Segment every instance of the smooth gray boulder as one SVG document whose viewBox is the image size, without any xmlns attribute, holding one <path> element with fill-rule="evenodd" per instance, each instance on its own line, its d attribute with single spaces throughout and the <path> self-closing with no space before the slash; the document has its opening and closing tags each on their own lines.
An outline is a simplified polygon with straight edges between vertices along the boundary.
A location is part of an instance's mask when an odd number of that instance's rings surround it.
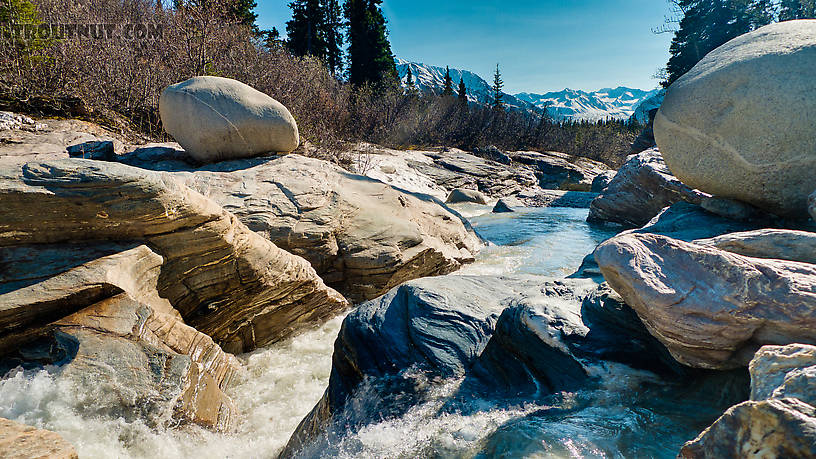
<svg viewBox="0 0 816 459">
<path fill-rule="evenodd" d="M 816 233 L 804 231 L 777 229 L 761 229 L 754 231 L 731 233 L 707 239 L 694 240 L 696 244 L 717 248 L 749 257 L 785 260 L 807 263 L 816 264 Z"/>
<path fill-rule="evenodd" d="M 675 359 L 688 366 L 710 369 L 728 369 L 747 365 L 758 348 L 765 344 L 816 343 L 816 265 L 786 261 L 751 258 L 654 234 L 632 234 L 619 235 L 600 245 L 595 252 L 595 257 L 606 280 L 637 313 L 652 335 L 664 344 Z"/>
<path fill-rule="evenodd" d="M 816 139 L 813 135 L 813 121 L 816 117 L 816 80 L 812 77 L 816 64 L 816 20 L 797 20 L 772 24 L 738 37 L 711 52 L 670 87 L 655 121 L 655 137 L 669 168 L 683 183 L 713 195 L 740 200 L 777 215 L 802 219 L 806 210 L 808 194 L 814 190 L 813 171 L 816 166 Z"/>
<path fill-rule="evenodd" d="M 477 190 L 457 188 L 450 192 L 445 203 L 473 203 L 485 205 L 487 204 L 487 199 L 484 194 Z"/>
<path fill-rule="evenodd" d="M 759 401 L 748 401 L 735 406 L 726 411 L 718 420 L 695 439 L 685 444 L 677 457 L 684 459 L 723 458 L 749 458 L 753 459 L 774 458 L 801 458 L 816 457 L 816 408 L 794 398 L 785 398 Z"/>
<path fill-rule="evenodd" d="M 680 201 L 686 201 L 698 205 L 703 195 L 683 184 L 670 173 L 658 149 L 650 149 L 635 155 L 630 156 L 614 177 L 604 192 L 592 201 L 587 221 L 598 223 L 610 222 L 629 227 L 640 227 L 646 224 L 666 207 Z"/>
<path fill-rule="evenodd" d="M 267 153 L 291 152 L 298 147 L 299 139 L 297 124 L 288 109 L 269 96 L 239 81 L 215 76 L 200 76 L 169 86 L 163 91 L 159 101 L 159 110 L 164 129 L 195 159 L 204 163 L 255 156 Z"/>
<path fill-rule="evenodd" d="M 499 199 L 495 205 L 492 211 L 494 213 L 510 213 L 515 212 L 514 207 L 524 207 L 524 205 L 518 198 L 512 197 Z"/>
</svg>

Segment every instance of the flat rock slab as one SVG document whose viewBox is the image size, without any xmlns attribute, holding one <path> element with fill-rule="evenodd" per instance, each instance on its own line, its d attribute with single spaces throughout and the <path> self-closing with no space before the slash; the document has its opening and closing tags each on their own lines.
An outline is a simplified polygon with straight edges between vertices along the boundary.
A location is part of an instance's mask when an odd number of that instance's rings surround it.
<svg viewBox="0 0 816 459">
<path fill-rule="evenodd" d="M 816 264 L 816 233 L 804 231 L 777 229 L 763 229 L 754 231 L 731 233 L 707 239 L 694 240 L 696 244 L 714 247 L 734 253 L 750 257 L 786 260 L 807 263 Z"/>
</svg>

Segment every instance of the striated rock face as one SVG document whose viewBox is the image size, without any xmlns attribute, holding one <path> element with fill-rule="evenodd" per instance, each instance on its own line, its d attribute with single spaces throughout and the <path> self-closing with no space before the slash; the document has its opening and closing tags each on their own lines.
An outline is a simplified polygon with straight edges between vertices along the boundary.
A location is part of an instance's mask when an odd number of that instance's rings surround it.
<svg viewBox="0 0 816 459">
<path fill-rule="evenodd" d="M 763 344 L 816 343 L 816 265 L 783 261 L 752 258 L 652 234 L 625 234 L 612 239 L 597 247 L 595 257 L 606 280 L 636 312 L 651 333 L 662 342 L 679 362 L 694 367 L 713 369 L 726 369 L 747 365 L 756 350 Z"/>
<path fill-rule="evenodd" d="M 486 205 L 487 203 L 487 199 L 485 195 L 477 190 L 473 190 L 460 188 L 455 188 L 448 196 L 445 203 L 474 203 Z"/>
<path fill-rule="evenodd" d="M 226 78 L 211 76 L 200 76 L 167 87 L 160 96 L 159 109 L 164 129 L 177 140 L 192 157 L 201 162 L 211 162 L 237 158 L 249 157 L 271 152 L 290 152 L 298 148 L 299 138 L 297 125 L 291 114 L 281 103 L 241 82 Z"/>
<path fill-rule="evenodd" d="M 426 156 L 433 160 L 432 164 L 408 160 L 409 164 L 419 172 L 430 178 L 438 185 L 450 190 L 457 188 L 474 188 L 492 197 L 500 197 L 510 195 L 537 184 L 537 179 L 533 172 L 525 168 L 512 167 L 498 162 L 483 159 L 460 150 L 451 149 L 447 151 L 437 153 L 425 152 Z"/>
<path fill-rule="evenodd" d="M 509 154 L 513 161 L 530 166 L 535 170 L 541 188 L 574 191 L 590 191 L 594 180 L 599 175 L 609 171 L 609 167 L 602 163 L 581 157 L 575 157 L 559 152 L 549 152 L 545 153 L 533 152 L 515 152 Z"/>
<path fill-rule="evenodd" d="M 816 346 L 800 344 L 792 344 L 784 346 L 764 346 L 756 353 L 749 366 L 751 377 L 751 399 L 758 401 L 771 398 L 781 398 L 792 397 L 816 407 Z"/>
<path fill-rule="evenodd" d="M 87 399 L 93 414 L 141 420 L 151 425 L 165 424 L 172 420 L 196 423 L 214 429 L 229 430 L 233 423 L 236 409 L 223 391 L 239 367 L 237 360 L 225 352 L 209 337 L 184 324 L 178 312 L 156 293 L 163 260 L 146 246 L 103 243 L 98 245 L 88 244 L 73 246 L 52 245 L 0 248 L 0 260 L 18 259 L 23 262 L 12 266 L 0 279 L 0 368 L 33 367 L 47 364 L 60 366 L 54 377 L 72 382 L 80 398 Z M 70 269 L 66 263 L 78 264 Z"/>
<path fill-rule="evenodd" d="M 345 299 L 324 285 L 307 261 L 284 251 L 249 229 L 215 203 L 181 184 L 170 175 L 142 170 L 118 164 L 84 160 L 57 160 L 0 168 L 0 202 L 9 215 L 0 225 L 0 246 L 64 243 L 107 240 L 144 240 L 164 258 L 157 284 L 159 296 L 168 299 L 190 325 L 211 337 L 230 351 L 247 351 L 282 338 L 304 325 L 330 317 L 347 306 Z"/>
<path fill-rule="evenodd" d="M 702 194 L 690 188 L 682 183 L 670 173 L 657 149 L 650 149 L 636 155 L 630 156 L 600 196 L 592 202 L 587 220 L 591 222 L 608 222 L 615 223 L 628 227 L 640 227 L 646 224 L 664 208 L 680 201 L 685 201 L 699 205 Z"/>
<path fill-rule="evenodd" d="M 816 81 L 813 77 L 813 69 L 816 65 L 816 20 L 798 20 L 772 24 L 733 39 L 710 53 L 670 87 L 655 121 L 655 137 L 670 169 L 683 183 L 711 194 L 744 201 L 772 213 L 793 218 L 803 218 L 808 194 L 813 191 L 813 169 L 816 165 L 816 140 L 813 135 L 813 121 L 816 116 Z"/>
<path fill-rule="evenodd" d="M 295 155 L 280 158 L 222 162 L 194 172 L 181 172 L 174 174 L 180 181 L 224 207 L 252 230 L 286 251 L 304 257 L 325 281 L 355 301 L 375 298 L 397 285 L 415 278 L 449 273 L 472 261 L 482 244 L 466 222 L 436 199 L 426 195 L 403 192 L 375 180 L 349 173 L 327 162 Z"/>
<path fill-rule="evenodd" d="M 813 457 L 816 453 L 816 391 L 816 345 L 792 344 L 784 346 L 764 346 L 756 353 L 749 366 L 751 378 L 751 401 L 734 406 L 694 440 L 686 444 L 682 450 L 680 456 L 693 458 L 702 457 Z"/>
<path fill-rule="evenodd" d="M 726 234 L 708 239 L 694 240 L 696 244 L 713 247 L 750 257 L 786 260 L 807 263 L 816 264 L 816 233 L 803 231 L 776 229 L 762 229 L 753 231 Z"/>
<path fill-rule="evenodd" d="M 73 446 L 56 433 L 39 429 L 12 421 L 0 417 L 0 457 L 8 459 L 26 459 L 37 458 L 60 459 L 78 459 L 77 452 Z"/>
<path fill-rule="evenodd" d="M 803 458 L 816 456 L 816 408 L 793 398 L 784 398 L 759 401 L 750 401 L 742 403 L 731 408 L 711 426 L 681 449 L 679 457 L 684 459 L 734 457 L 758 459 L 763 458 Z"/>
</svg>

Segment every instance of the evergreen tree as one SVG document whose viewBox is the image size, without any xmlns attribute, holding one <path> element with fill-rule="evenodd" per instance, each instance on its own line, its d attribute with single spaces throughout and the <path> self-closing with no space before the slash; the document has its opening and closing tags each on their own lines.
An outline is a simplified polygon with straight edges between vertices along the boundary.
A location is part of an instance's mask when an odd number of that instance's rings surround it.
<svg viewBox="0 0 816 459">
<path fill-rule="evenodd" d="M 344 14 L 348 24 L 348 36 L 349 81 L 354 84 L 377 83 L 395 84 L 398 80 L 395 62 L 387 36 L 386 21 L 379 6 L 383 0 L 346 0 L 344 7 Z"/>
<path fill-rule="evenodd" d="M 271 30 L 264 30 L 259 32 L 259 36 L 260 36 L 266 48 L 271 49 L 278 46 L 283 42 L 281 42 L 280 33 L 274 26 Z"/>
<path fill-rule="evenodd" d="M 670 49 L 671 56 L 666 69 L 667 78 L 661 85 L 667 87 L 688 71 L 708 53 L 730 40 L 738 36 L 770 23 L 773 19 L 773 0 L 678 0 L 678 7 L 685 13 L 679 24 L 679 28 L 675 34 Z"/>
<path fill-rule="evenodd" d="M 290 51 L 297 56 L 311 55 L 323 59 L 327 58 L 327 45 L 323 33 L 325 29 L 326 19 L 325 9 L 319 0 L 294 0 L 289 5 L 293 12 L 293 17 L 286 25 L 288 39 L 287 44 Z"/>
<path fill-rule="evenodd" d="M 257 15 L 253 10 L 258 6 L 254 0 L 232 0 L 230 10 L 231 15 L 235 18 L 242 24 L 251 27 L 255 33 L 259 33 L 256 23 Z"/>
<path fill-rule="evenodd" d="M 410 65 L 409 65 L 407 69 L 406 80 L 406 94 L 410 96 L 419 96 L 419 91 L 415 84 L 412 71 Z"/>
<path fill-rule="evenodd" d="M 458 86 L 458 92 L 457 94 L 459 101 L 466 105 L 468 101 L 467 94 L 467 89 L 464 82 L 462 78 L 460 78 L 460 82 Z"/>
<path fill-rule="evenodd" d="M 779 20 L 784 21 L 800 19 L 811 19 L 816 18 L 816 0 L 782 0 L 780 5 Z"/>
<path fill-rule="evenodd" d="M 342 71 L 343 65 L 343 51 L 342 47 L 344 40 L 343 38 L 341 18 L 342 13 L 341 8 L 337 0 L 325 0 L 325 20 L 322 30 L 323 37 L 325 37 L 326 55 L 326 63 L 332 73 L 338 73 Z"/>
<path fill-rule="evenodd" d="M 494 80 L 492 88 L 493 95 L 493 99 L 491 103 L 492 108 L 497 111 L 503 111 L 504 109 L 503 93 L 502 91 L 504 83 L 501 77 L 500 69 L 497 63 L 496 70 L 494 76 Z"/>
<path fill-rule="evenodd" d="M 454 93 L 452 79 L 450 75 L 449 67 L 446 67 L 446 71 L 444 79 L 444 85 L 442 93 L 442 96 L 453 96 Z"/>
</svg>

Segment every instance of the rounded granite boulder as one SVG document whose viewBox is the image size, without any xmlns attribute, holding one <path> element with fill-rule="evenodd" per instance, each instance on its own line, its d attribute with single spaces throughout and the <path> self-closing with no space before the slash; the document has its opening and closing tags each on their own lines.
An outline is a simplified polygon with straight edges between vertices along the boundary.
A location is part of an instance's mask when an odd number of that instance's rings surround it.
<svg viewBox="0 0 816 459">
<path fill-rule="evenodd" d="M 299 146 L 299 134 L 295 120 L 286 107 L 271 97 L 241 82 L 226 78 L 210 76 L 200 76 L 169 86 L 162 93 L 159 104 L 160 115 L 164 128 L 186 151 L 193 158 L 204 163 L 255 156 L 266 153 L 291 152 Z"/>
<path fill-rule="evenodd" d="M 816 77 L 816 20 L 797 20 L 769 25 L 729 41 L 709 54 L 668 89 L 665 100 L 656 118 L 654 130 L 657 143 L 671 172 L 687 185 L 717 196 L 743 201 L 778 215 L 801 218 L 806 214 L 807 197 L 815 187 L 813 171 L 816 166 Z"/>
</svg>

